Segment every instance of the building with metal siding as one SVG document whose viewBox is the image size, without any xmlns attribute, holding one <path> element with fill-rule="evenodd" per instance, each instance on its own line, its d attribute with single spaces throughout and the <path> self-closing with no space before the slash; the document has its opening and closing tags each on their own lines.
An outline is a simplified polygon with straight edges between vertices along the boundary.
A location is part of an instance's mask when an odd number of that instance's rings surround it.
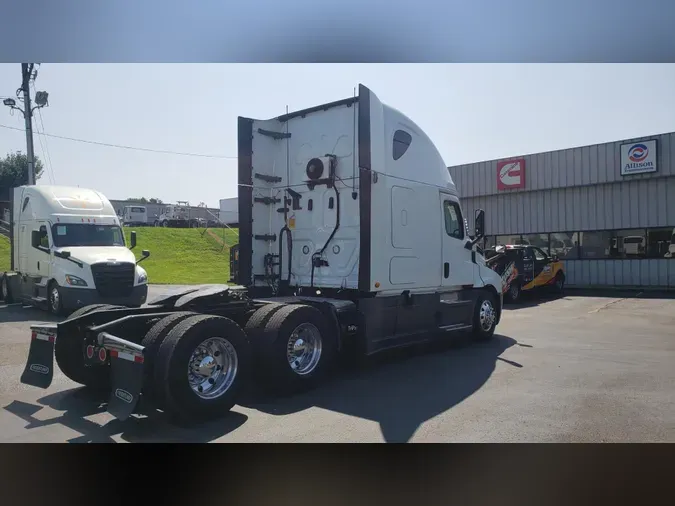
<svg viewBox="0 0 675 506">
<path fill-rule="evenodd" d="M 462 206 L 468 222 L 472 223 L 475 209 L 484 209 L 486 214 L 487 247 L 496 243 L 528 243 L 539 246 L 549 254 L 556 254 L 565 262 L 568 286 L 606 286 L 675 289 L 675 244 L 671 245 L 675 239 L 675 133 L 654 136 L 464 165 L 449 168 L 462 198 Z M 637 144 L 656 148 L 655 171 L 622 175 L 629 152 Z M 499 182 L 498 167 L 517 164 L 516 170 L 515 187 L 505 187 Z"/>
</svg>

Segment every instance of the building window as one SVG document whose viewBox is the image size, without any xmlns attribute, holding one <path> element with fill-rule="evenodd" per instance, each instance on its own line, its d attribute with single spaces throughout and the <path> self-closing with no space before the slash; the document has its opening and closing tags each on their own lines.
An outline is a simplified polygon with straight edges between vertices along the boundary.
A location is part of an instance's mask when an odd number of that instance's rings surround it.
<svg viewBox="0 0 675 506">
<path fill-rule="evenodd" d="M 668 227 L 666 228 L 657 228 L 647 230 L 647 241 L 646 256 L 650 258 L 675 258 L 675 228 Z"/>
<path fill-rule="evenodd" d="M 629 229 L 627 230 L 618 230 L 612 233 L 612 238 L 610 252 L 610 257 L 615 258 L 644 258 L 646 255 L 647 238 L 645 229 Z"/>
<path fill-rule="evenodd" d="M 586 259 L 594 259 L 611 258 L 613 250 L 616 250 L 616 237 L 615 239 L 610 231 L 592 231 L 590 232 L 580 232 L 580 241 L 581 258 Z"/>
<path fill-rule="evenodd" d="M 523 244 L 522 237 L 519 235 L 502 235 L 496 237 L 496 244 L 501 245 L 516 245 Z"/>
<path fill-rule="evenodd" d="M 496 245 L 495 242 L 495 236 L 486 236 L 484 239 L 484 248 L 487 249 L 494 247 Z"/>
<path fill-rule="evenodd" d="M 408 149 L 411 143 L 412 139 L 410 134 L 402 130 L 396 130 L 394 134 L 393 143 L 393 159 L 396 160 L 400 159 L 405 153 Z"/>
<path fill-rule="evenodd" d="M 561 259 L 579 259 L 579 238 L 577 232 L 558 232 L 550 234 L 550 256 L 557 256 Z"/>
<path fill-rule="evenodd" d="M 464 239 L 464 224 L 459 206 L 456 202 L 448 201 L 444 201 L 445 228 L 448 235 L 457 239 Z"/>
<path fill-rule="evenodd" d="M 531 245 L 537 247 L 541 249 L 549 255 L 549 234 L 528 234 L 523 236 L 523 243 Z"/>
</svg>

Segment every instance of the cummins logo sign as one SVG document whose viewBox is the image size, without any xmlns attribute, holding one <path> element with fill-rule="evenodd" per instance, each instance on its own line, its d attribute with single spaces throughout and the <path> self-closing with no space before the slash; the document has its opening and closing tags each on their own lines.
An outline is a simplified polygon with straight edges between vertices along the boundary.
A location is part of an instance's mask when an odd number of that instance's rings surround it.
<svg viewBox="0 0 675 506">
<path fill-rule="evenodd" d="M 621 175 L 623 176 L 636 174 L 657 172 L 657 140 L 649 140 L 635 143 L 627 143 L 621 145 Z"/>
<path fill-rule="evenodd" d="M 497 163 L 497 184 L 498 190 L 525 188 L 525 159 L 517 159 L 515 160 L 501 161 Z"/>
</svg>

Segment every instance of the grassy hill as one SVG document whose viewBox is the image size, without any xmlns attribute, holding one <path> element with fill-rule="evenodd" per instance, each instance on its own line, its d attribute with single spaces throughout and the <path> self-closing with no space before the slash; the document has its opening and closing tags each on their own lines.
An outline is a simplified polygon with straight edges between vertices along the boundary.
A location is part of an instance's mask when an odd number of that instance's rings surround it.
<svg viewBox="0 0 675 506">
<path fill-rule="evenodd" d="M 9 239 L 4 236 L 0 236 L 0 272 L 3 272 L 9 270 L 11 257 Z"/>
<path fill-rule="evenodd" d="M 146 248 L 152 255 L 140 264 L 147 270 L 150 284 L 189 284 L 226 283 L 229 279 L 229 246 L 238 243 L 236 232 L 228 229 L 210 229 L 206 232 L 202 229 L 178 229 L 147 227 L 137 228 L 137 246 L 134 251 L 137 257 L 141 259 L 141 251 Z M 8 238 L 0 236 L 0 272 L 8 270 L 10 262 L 10 251 Z M 131 229 L 124 228 L 128 243 Z"/>
</svg>

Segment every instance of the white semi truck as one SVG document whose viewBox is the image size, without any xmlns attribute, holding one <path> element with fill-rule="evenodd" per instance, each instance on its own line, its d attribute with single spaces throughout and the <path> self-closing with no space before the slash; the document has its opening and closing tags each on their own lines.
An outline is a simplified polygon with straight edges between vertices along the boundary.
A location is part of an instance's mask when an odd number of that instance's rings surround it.
<svg viewBox="0 0 675 506">
<path fill-rule="evenodd" d="M 94 305 L 82 309 L 62 323 L 33 326 L 30 350 L 21 382 L 45 389 L 52 381 L 54 356 L 63 374 L 80 384 L 110 388 L 109 411 L 120 420 L 132 415 L 139 398 L 185 421 L 218 416 L 233 408 L 246 381 L 254 380 L 288 392 L 315 385 L 331 371 L 338 354 L 355 351 L 369 355 L 387 349 L 447 338 L 458 332 L 468 332 L 478 341 L 491 339 L 502 314 L 501 277 L 487 266 L 476 245 L 484 236 L 484 211 L 477 211 L 473 238 L 465 226 L 457 189 L 439 152 L 421 128 L 401 112 L 381 103 L 369 89 L 360 85 L 358 96 L 266 120 L 238 118 L 239 244 L 229 251 L 234 286 L 215 285 L 187 288 L 162 297 L 139 309 Z"/>
<path fill-rule="evenodd" d="M 132 251 L 136 244 L 136 234 L 132 231 L 130 249 L 126 246 L 119 220 L 112 205 L 105 196 L 94 190 L 71 187 L 30 185 L 13 188 L 10 221 L 10 272 L 0 273 L 0 294 L 5 302 L 21 302 L 44 308 L 58 315 L 68 314 L 74 310 L 96 303 L 104 303 L 139 307 L 147 301 L 147 272 L 138 264 Z M 144 251 L 141 261 L 149 256 L 149 251 Z"/>
</svg>

